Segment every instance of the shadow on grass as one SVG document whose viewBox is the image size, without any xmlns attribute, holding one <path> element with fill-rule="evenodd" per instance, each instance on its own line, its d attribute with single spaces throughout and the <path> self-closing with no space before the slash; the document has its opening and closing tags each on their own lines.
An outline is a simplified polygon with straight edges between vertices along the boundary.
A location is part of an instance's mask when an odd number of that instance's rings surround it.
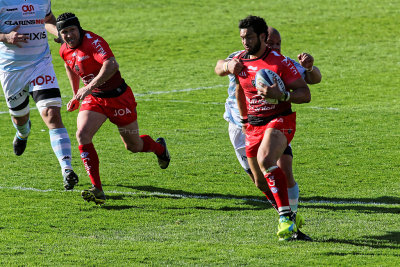
<svg viewBox="0 0 400 267">
<path fill-rule="evenodd" d="M 300 204 L 302 201 L 309 202 L 301 206 L 303 208 L 312 208 L 334 210 L 334 211 L 343 210 L 354 210 L 366 213 L 389 213 L 396 214 L 400 213 L 400 207 L 386 207 L 383 205 L 395 204 L 400 205 L 400 198 L 396 197 L 389 197 L 367 198 L 348 199 L 344 198 L 330 198 L 318 196 L 314 196 L 312 197 L 300 197 Z"/>
<path fill-rule="evenodd" d="M 394 249 L 398 250 L 400 246 L 400 232 L 387 232 L 386 234 L 378 236 L 363 236 L 362 239 L 358 240 L 335 239 L 334 238 L 316 242 L 329 243 L 337 243 L 346 244 L 363 247 L 368 247 L 378 249 Z M 333 255 L 341 255 L 346 256 L 350 254 L 354 254 L 354 252 L 344 253 L 334 253 L 330 252 L 326 254 Z M 400 253 L 397 255 L 400 256 Z"/>
<path fill-rule="evenodd" d="M 118 186 L 141 191 L 149 192 L 149 195 L 140 195 L 141 198 L 168 198 L 179 199 L 183 198 L 204 199 L 235 199 L 240 200 L 244 202 L 243 204 L 252 206 L 252 208 L 240 207 L 224 207 L 216 209 L 211 207 L 203 206 L 192 207 L 190 208 L 209 210 L 236 211 L 245 210 L 261 210 L 273 208 L 267 201 L 265 197 L 249 196 L 243 196 L 229 195 L 206 193 L 197 193 L 189 192 L 181 190 L 177 190 L 161 188 L 152 186 L 127 186 L 119 184 Z"/>
</svg>

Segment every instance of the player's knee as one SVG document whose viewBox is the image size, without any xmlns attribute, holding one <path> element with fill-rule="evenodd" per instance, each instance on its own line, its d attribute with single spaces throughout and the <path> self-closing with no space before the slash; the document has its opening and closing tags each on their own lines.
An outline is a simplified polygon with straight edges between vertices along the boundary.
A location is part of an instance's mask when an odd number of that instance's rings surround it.
<svg viewBox="0 0 400 267">
<path fill-rule="evenodd" d="M 41 115 L 44 121 L 49 128 L 58 128 L 63 127 L 61 116 L 60 109 L 56 107 L 46 107 L 48 108 L 43 108 L 41 111 Z"/>
<path fill-rule="evenodd" d="M 77 129 L 76 134 L 76 138 L 79 144 L 88 144 L 92 142 L 92 137 L 94 137 L 90 135 L 85 131 L 81 129 Z"/>
</svg>

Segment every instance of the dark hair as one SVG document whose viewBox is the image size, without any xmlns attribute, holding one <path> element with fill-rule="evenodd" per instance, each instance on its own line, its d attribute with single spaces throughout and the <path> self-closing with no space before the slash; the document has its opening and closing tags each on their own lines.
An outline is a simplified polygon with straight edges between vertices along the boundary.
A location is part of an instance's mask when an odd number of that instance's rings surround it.
<svg viewBox="0 0 400 267">
<path fill-rule="evenodd" d="M 71 26 L 77 26 L 81 32 L 82 30 L 79 20 L 73 13 L 66 12 L 58 16 L 56 24 L 57 30 L 60 31 L 64 28 Z"/>
<path fill-rule="evenodd" d="M 239 29 L 249 28 L 251 27 L 258 36 L 263 33 L 267 34 L 266 35 L 265 41 L 268 37 L 268 28 L 267 24 L 263 18 L 256 16 L 250 15 L 245 18 L 239 21 Z"/>
</svg>

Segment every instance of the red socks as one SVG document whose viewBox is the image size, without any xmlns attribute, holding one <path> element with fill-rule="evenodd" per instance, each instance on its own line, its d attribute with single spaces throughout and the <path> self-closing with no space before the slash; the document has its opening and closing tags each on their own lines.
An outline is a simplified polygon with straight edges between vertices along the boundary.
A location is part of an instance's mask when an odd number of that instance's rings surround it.
<svg viewBox="0 0 400 267">
<path fill-rule="evenodd" d="M 271 191 L 269 190 L 270 191 L 263 192 L 267 198 L 270 203 L 276 211 L 278 211 L 278 207 L 277 207 L 275 199 Z"/>
<path fill-rule="evenodd" d="M 143 148 L 142 152 L 153 152 L 157 155 L 160 156 L 164 152 L 165 148 L 160 144 L 156 142 L 148 135 L 141 135 L 140 137 L 143 141 Z"/>
<path fill-rule="evenodd" d="M 280 215 L 285 214 L 291 211 L 288 198 L 287 181 L 286 177 L 284 173 L 279 167 L 275 166 L 270 168 L 268 173 L 264 176 L 266 179 L 273 196 L 276 202 L 277 208 L 278 206 L 278 211 Z"/>
<path fill-rule="evenodd" d="M 89 144 L 83 145 L 79 145 L 79 149 L 81 157 L 82 160 L 85 168 L 90 178 L 93 185 L 94 186 L 100 190 L 102 190 L 102 187 L 99 172 L 99 159 L 96 151 L 92 142 Z"/>
</svg>

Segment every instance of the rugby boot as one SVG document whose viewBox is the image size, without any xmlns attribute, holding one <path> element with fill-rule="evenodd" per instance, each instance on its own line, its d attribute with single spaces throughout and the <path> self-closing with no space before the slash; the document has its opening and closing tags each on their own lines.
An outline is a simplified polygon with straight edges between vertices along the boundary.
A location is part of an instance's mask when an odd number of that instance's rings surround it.
<svg viewBox="0 0 400 267">
<path fill-rule="evenodd" d="M 295 241 L 298 240 L 303 241 L 307 241 L 311 242 L 313 241 L 312 238 L 305 234 L 299 230 L 296 231 L 298 232 L 296 232 L 292 235 L 291 240 Z"/>
<path fill-rule="evenodd" d="M 23 138 L 19 137 L 17 132 L 16 134 L 13 141 L 13 147 L 15 155 L 19 156 L 23 154 L 26 148 L 27 144 L 27 138 L 29 137 Z M 29 129 L 31 129 L 31 122 L 29 119 Z"/>
<path fill-rule="evenodd" d="M 278 229 L 277 235 L 279 239 L 279 241 L 287 241 L 291 240 L 294 233 L 298 231 L 296 224 L 291 220 L 289 216 L 280 216 L 279 220 Z"/>
<path fill-rule="evenodd" d="M 105 203 L 106 199 L 106 197 L 103 191 L 95 187 L 92 187 L 92 188 L 85 190 L 84 189 L 81 193 L 82 198 L 86 201 L 88 202 L 92 201 L 93 202 L 97 205 L 101 205 Z"/>
<path fill-rule="evenodd" d="M 27 144 L 27 138 L 25 139 L 20 138 L 18 135 L 19 134 L 16 134 L 13 141 L 13 146 L 15 155 L 19 156 L 22 155 L 26 148 Z"/>
<path fill-rule="evenodd" d="M 293 213 L 293 215 L 291 217 L 292 221 L 294 221 L 298 229 L 299 229 L 305 224 L 305 220 L 301 215 L 297 213 Z"/>
<path fill-rule="evenodd" d="M 68 190 L 72 190 L 74 187 L 79 181 L 77 174 L 71 169 L 65 169 L 63 173 L 63 184 L 65 189 Z"/>
<path fill-rule="evenodd" d="M 164 138 L 161 137 L 157 139 L 156 142 L 162 145 L 165 149 L 162 155 L 158 156 L 158 163 L 161 169 L 165 169 L 168 167 L 171 158 Z"/>
</svg>

